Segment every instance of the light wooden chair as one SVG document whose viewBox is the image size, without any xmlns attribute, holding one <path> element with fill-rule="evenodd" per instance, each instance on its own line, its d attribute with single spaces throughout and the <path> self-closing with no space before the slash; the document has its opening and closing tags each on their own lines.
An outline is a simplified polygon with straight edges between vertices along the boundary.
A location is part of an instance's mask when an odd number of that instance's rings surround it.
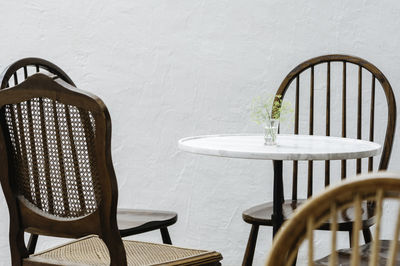
<svg viewBox="0 0 400 266">
<path fill-rule="evenodd" d="M 117 210 L 118 188 L 111 157 L 111 120 L 107 108 L 99 98 L 89 93 L 79 90 L 61 78 L 40 73 L 36 73 L 17 85 L 0 90 L 0 181 L 8 206 L 10 218 L 9 240 L 11 253 L 12 265 L 111 265 L 115 266 L 136 265 L 220 265 L 221 253 L 175 247 L 170 245 L 131 241 L 122 241 L 117 223 Z M 24 242 L 24 232 L 40 235 L 80 239 L 30 256 Z"/>
<path fill-rule="evenodd" d="M 118 226 L 121 236 L 124 237 L 143 233 L 155 230 L 160 230 L 162 239 L 164 244 L 172 244 L 172 242 L 168 231 L 168 227 L 176 223 L 177 219 L 177 213 L 169 211 L 146 210 L 136 209 L 117 209 L 117 218 Z M 35 73 L 46 73 L 51 74 L 61 79 L 74 87 L 75 85 L 71 78 L 60 68 L 56 65 L 46 60 L 39 58 L 24 58 L 13 63 L 5 69 L 1 76 L 0 89 L 4 89 L 13 86 L 17 85 Z M 28 244 L 28 250 L 30 254 L 34 253 L 38 239 L 38 234 L 31 234 Z"/>
<path fill-rule="evenodd" d="M 380 240 L 382 222 L 383 204 L 385 200 L 394 200 L 398 208 L 400 201 L 400 175 L 381 172 L 366 175 L 347 180 L 336 186 L 330 187 L 320 194 L 310 199 L 296 210 L 294 215 L 285 223 L 275 238 L 267 260 L 266 266 L 275 266 L 292 265 L 297 255 L 300 245 L 306 241 L 308 265 L 349 265 L 353 266 L 366 265 L 374 266 L 379 265 L 400 265 L 400 254 L 398 248 L 398 244 L 400 228 L 400 208 L 391 214 L 390 219 L 394 225 L 392 240 Z M 375 205 L 375 219 L 376 225 L 372 242 L 359 246 L 360 231 L 362 227 L 362 214 L 361 203 L 366 200 Z M 326 239 L 326 245 L 330 245 L 330 255 L 318 260 L 315 259 L 314 232 L 326 221 L 330 221 L 331 239 Z M 337 250 L 337 244 L 338 220 L 345 215 L 353 216 L 353 223 L 352 248 Z"/>
</svg>

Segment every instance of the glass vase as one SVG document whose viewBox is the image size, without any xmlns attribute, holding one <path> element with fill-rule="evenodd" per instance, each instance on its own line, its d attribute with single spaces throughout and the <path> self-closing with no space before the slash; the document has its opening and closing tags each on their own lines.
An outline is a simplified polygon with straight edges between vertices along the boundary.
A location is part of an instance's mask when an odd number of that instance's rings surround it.
<svg viewBox="0 0 400 266">
<path fill-rule="evenodd" d="M 268 146 L 275 145 L 276 145 L 276 140 L 278 132 L 279 123 L 279 119 L 273 119 L 266 121 L 264 128 L 264 135 L 265 145 L 270 145 Z"/>
</svg>

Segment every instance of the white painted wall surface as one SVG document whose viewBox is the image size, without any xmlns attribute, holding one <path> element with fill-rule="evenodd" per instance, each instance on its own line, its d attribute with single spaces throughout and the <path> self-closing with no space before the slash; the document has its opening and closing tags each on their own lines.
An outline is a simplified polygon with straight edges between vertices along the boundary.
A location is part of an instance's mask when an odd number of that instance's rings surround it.
<svg viewBox="0 0 400 266">
<path fill-rule="evenodd" d="M 260 132 L 258 126 L 250 121 L 247 108 L 252 98 L 264 91 L 274 92 L 288 71 L 304 60 L 321 54 L 334 53 L 353 54 L 367 59 L 380 68 L 392 84 L 395 94 L 399 96 L 400 78 L 400 1 L 339 1 L 223 0 L 214 0 L 72 1 L 29 0 L 29 1 L 0 1 L 0 68 L 2 69 L 15 60 L 30 56 L 42 57 L 56 63 L 68 73 L 79 87 L 99 95 L 108 106 L 113 120 L 113 158 L 120 189 L 119 206 L 173 210 L 179 213 L 178 223 L 171 228 L 172 241 L 177 245 L 222 251 L 224 265 L 240 265 L 250 227 L 242 221 L 241 214 L 247 207 L 272 199 L 272 162 L 240 160 L 193 155 L 177 151 L 177 140 L 186 136 L 217 133 L 249 133 Z M 8 242 L 8 211 L 2 193 L 0 199 L 0 265 L 10 265 Z M 263 228 L 260 233 L 254 265 L 262 265 L 271 242 L 271 228 Z M 400 170 L 399 142 L 396 138 L 390 166 L 392 170 Z M 162 241 L 157 231 L 133 238 L 148 241 Z M 63 241 L 44 238 L 39 243 L 39 250 Z M 325 246 L 325 233 L 317 233 L 316 245 Z M 347 236 L 343 235 L 340 240 L 343 247 L 347 246 Z M 352 90 L 348 98 L 353 100 L 356 94 Z M 380 98 L 378 104 L 384 106 L 384 98 Z M 305 257 L 302 252 L 299 258 L 302 264 Z M 315 175 L 322 172 L 322 167 L 317 168 Z M 315 187 L 320 187 L 323 181 L 317 181 Z M 338 176 L 338 170 L 331 173 Z"/>
</svg>

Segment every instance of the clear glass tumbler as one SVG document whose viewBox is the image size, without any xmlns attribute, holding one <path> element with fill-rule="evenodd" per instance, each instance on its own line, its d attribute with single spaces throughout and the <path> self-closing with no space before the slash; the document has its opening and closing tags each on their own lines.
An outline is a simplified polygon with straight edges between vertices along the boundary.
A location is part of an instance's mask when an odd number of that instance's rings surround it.
<svg viewBox="0 0 400 266">
<path fill-rule="evenodd" d="M 267 120 L 264 129 L 265 129 L 264 134 L 265 145 L 276 145 L 276 139 L 278 132 L 279 123 L 279 119 L 272 119 L 268 121 Z"/>
</svg>

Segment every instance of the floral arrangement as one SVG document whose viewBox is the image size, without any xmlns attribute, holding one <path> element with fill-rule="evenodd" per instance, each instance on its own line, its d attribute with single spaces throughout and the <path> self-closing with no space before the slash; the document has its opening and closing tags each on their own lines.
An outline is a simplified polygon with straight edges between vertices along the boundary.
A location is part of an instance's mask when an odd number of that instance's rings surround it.
<svg viewBox="0 0 400 266">
<path fill-rule="evenodd" d="M 251 114 L 252 120 L 258 124 L 263 126 L 265 130 L 265 137 L 264 135 L 266 145 L 276 145 L 276 137 L 278 130 L 279 122 L 285 120 L 293 111 L 293 110 L 289 101 L 283 101 L 282 96 L 280 95 L 273 95 L 265 95 L 259 96 L 253 99 L 251 107 Z"/>
<path fill-rule="evenodd" d="M 283 101 L 282 96 L 280 95 L 265 95 L 259 96 L 254 98 L 252 103 L 251 110 L 251 114 L 252 118 L 257 124 L 264 125 L 269 121 L 274 120 L 278 120 L 282 121 L 286 119 L 293 111 L 290 101 Z"/>
</svg>

